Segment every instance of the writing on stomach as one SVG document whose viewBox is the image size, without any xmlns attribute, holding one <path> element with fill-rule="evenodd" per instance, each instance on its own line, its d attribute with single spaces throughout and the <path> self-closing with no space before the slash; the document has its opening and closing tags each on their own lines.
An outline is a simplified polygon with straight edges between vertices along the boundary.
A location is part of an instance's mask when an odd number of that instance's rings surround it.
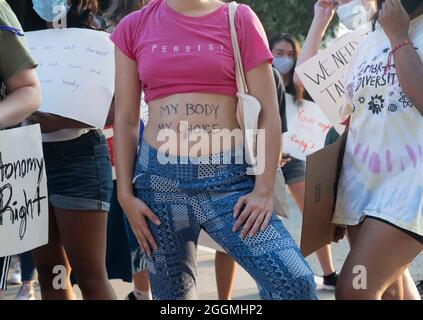
<svg viewBox="0 0 423 320">
<path fill-rule="evenodd" d="M 178 94 L 148 102 L 149 104 L 149 118 L 148 123 L 145 129 L 143 138 L 147 143 L 155 148 L 162 150 L 165 147 L 173 146 L 165 152 L 173 155 L 190 156 L 203 156 L 222 152 L 230 149 L 237 145 L 242 144 L 242 133 L 239 127 L 236 117 L 236 98 L 217 94 L 191 93 L 186 94 Z"/>
</svg>

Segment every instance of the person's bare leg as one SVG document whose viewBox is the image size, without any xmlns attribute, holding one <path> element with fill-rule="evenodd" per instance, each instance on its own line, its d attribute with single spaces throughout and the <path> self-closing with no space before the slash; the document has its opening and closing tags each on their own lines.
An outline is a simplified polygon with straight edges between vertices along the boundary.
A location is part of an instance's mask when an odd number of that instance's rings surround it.
<svg viewBox="0 0 423 320">
<path fill-rule="evenodd" d="M 404 296 L 404 300 L 421 300 L 421 297 L 419 293 L 415 283 L 413 280 L 409 271 L 409 269 L 407 269 L 404 273 L 402 278 L 403 280 Z"/>
<path fill-rule="evenodd" d="M 134 289 L 133 293 L 137 300 L 152 300 L 152 297 L 150 285 L 148 270 L 146 269 L 144 270 L 139 272 L 133 275 Z"/>
<path fill-rule="evenodd" d="M 71 268 L 62 244 L 57 225 L 53 207 L 49 207 L 49 241 L 47 245 L 32 250 L 32 255 L 38 274 L 38 280 L 40 285 L 42 300 L 71 300 L 75 299 L 70 279 Z M 61 274 L 64 270 L 65 274 Z M 55 267 L 59 269 L 54 270 Z"/>
<path fill-rule="evenodd" d="M 225 253 L 216 250 L 215 259 L 215 266 L 216 280 L 219 300 L 231 300 L 232 296 L 232 293 L 237 265 L 233 258 Z"/>
<path fill-rule="evenodd" d="M 404 290 L 403 275 L 400 275 L 400 276 L 389 288 L 385 290 L 381 297 L 382 300 L 404 300 Z"/>
<path fill-rule="evenodd" d="M 331 247 L 332 246 L 328 245 L 316 251 L 316 255 L 318 259 L 322 269 L 324 276 L 330 275 L 335 272 L 332 256 Z M 301 213 L 305 212 L 304 211 L 305 195 L 305 182 L 303 181 L 298 183 L 292 184 L 288 186 L 291 193 Z"/>
<path fill-rule="evenodd" d="M 408 266 L 423 249 L 423 245 L 402 231 L 390 225 L 374 219 L 366 219 L 361 226 L 359 232 L 353 240 L 353 245 L 341 272 L 336 290 L 336 299 L 365 299 L 380 300 L 387 289 L 395 283 L 404 273 Z"/>
<path fill-rule="evenodd" d="M 137 273 L 133 276 L 134 288 L 139 291 L 145 292 L 149 292 L 150 290 L 150 285 L 148 271 L 147 269 Z"/>
<path fill-rule="evenodd" d="M 402 275 L 383 293 L 382 298 L 382 300 L 403 300 L 404 298 L 404 294 L 403 275 Z M 348 227 L 347 238 L 349 242 L 351 248 L 354 244 L 354 242 L 358 237 L 358 236 L 360 229 L 360 225 L 356 225 L 358 226 L 352 226 Z"/>
<path fill-rule="evenodd" d="M 73 270 L 79 287 L 85 300 L 115 300 L 116 296 L 108 279 L 106 268 L 106 243 L 107 221 L 107 213 L 98 211 L 74 211 L 54 208 L 58 227 L 62 238 L 62 242 Z"/>
</svg>

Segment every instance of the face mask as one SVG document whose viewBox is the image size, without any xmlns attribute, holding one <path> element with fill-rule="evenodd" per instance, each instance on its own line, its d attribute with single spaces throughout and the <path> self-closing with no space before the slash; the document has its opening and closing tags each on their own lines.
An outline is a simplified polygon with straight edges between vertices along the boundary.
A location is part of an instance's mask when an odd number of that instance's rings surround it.
<svg viewBox="0 0 423 320">
<path fill-rule="evenodd" d="M 363 5 L 361 0 L 353 0 L 348 3 L 341 5 L 337 7 L 337 14 L 342 23 L 350 30 L 355 30 L 369 21 L 372 13 L 370 9 L 366 9 Z"/>
<path fill-rule="evenodd" d="M 423 2 L 422 0 L 402 0 L 402 4 L 405 9 L 409 15 L 410 14 L 413 13 Z"/>
<path fill-rule="evenodd" d="M 282 74 L 285 75 L 289 73 L 293 68 L 295 64 L 295 62 L 292 58 L 286 57 L 275 57 L 273 61 L 273 64 L 276 69 Z"/>
<path fill-rule="evenodd" d="M 45 21 L 50 22 L 57 21 L 66 16 L 69 9 L 69 7 L 66 0 L 33 0 L 33 7 L 37 14 Z"/>
</svg>

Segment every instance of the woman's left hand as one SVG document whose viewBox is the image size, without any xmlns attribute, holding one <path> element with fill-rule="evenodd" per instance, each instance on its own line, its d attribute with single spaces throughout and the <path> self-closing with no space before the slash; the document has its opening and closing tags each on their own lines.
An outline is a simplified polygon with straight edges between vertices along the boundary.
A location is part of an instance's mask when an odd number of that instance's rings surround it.
<svg viewBox="0 0 423 320">
<path fill-rule="evenodd" d="M 232 231 L 234 232 L 238 231 L 241 226 L 243 225 L 240 235 L 243 240 L 247 236 L 254 237 L 258 230 L 266 230 L 273 213 L 273 199 L 272 194 L 264 194 L 254 191 L 240 198 L 234 208 L 234 216 L 237 220 Z"/>
<path fill-rule="evenodd" d="M 379 21 L 390 41 L 393 46 L 397 45 L 401 42 L 409 39 L 409 34 L 410 18 L 407 12 L 402 5 L 400 0 L 386 0 L 383 4 L 381 9 L 379 13 Z"/>
</svg>

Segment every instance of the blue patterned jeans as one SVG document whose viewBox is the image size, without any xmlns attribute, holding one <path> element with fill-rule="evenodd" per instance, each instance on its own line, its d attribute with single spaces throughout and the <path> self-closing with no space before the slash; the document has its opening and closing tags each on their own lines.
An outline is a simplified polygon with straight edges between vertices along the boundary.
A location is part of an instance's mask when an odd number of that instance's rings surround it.
<svg viewBox="0 0 423 320">
<path fill-rule="evenodd" d="M 197 275 L 196 258 L 196 248 L 201 227 L 238 262 L 255 280 L 259 288 L 262 299 L 289 300 L 316 299 L 315 283 L 312 271 L 291 236 L 275 214 L 266 230 L 258 232 L 254 237 L 240 238 L 240 232 L 232 233 L 232 228 L 236 220 L 233 216 L 233 209 L 239 198 L 251 192 L 254 186 L 254 178 L 246 174 L 247 164 L 235 164 L 235 158 L 230 152 L 209 156 L 209 163 L 196 158 L 198 163 L 189 163 L 185 157 L 171 157 L 173 164 L 165 164 L 161 161 L 165 156 L 143 141 L 135 166 L 134 177 L 134 187 L 136 195 L 161 219 L 161 226 L 156 226 L 149 222 L 150 229 L 160 248 L 146 261 L 150 276 L 153 298 L 164 300 L 197 299 L 196 280 Z M 216 164 L 216 158 L 220 158 L 221 163 L 228 158 L 228 154 L 233 164 Z"/>
</svg>

